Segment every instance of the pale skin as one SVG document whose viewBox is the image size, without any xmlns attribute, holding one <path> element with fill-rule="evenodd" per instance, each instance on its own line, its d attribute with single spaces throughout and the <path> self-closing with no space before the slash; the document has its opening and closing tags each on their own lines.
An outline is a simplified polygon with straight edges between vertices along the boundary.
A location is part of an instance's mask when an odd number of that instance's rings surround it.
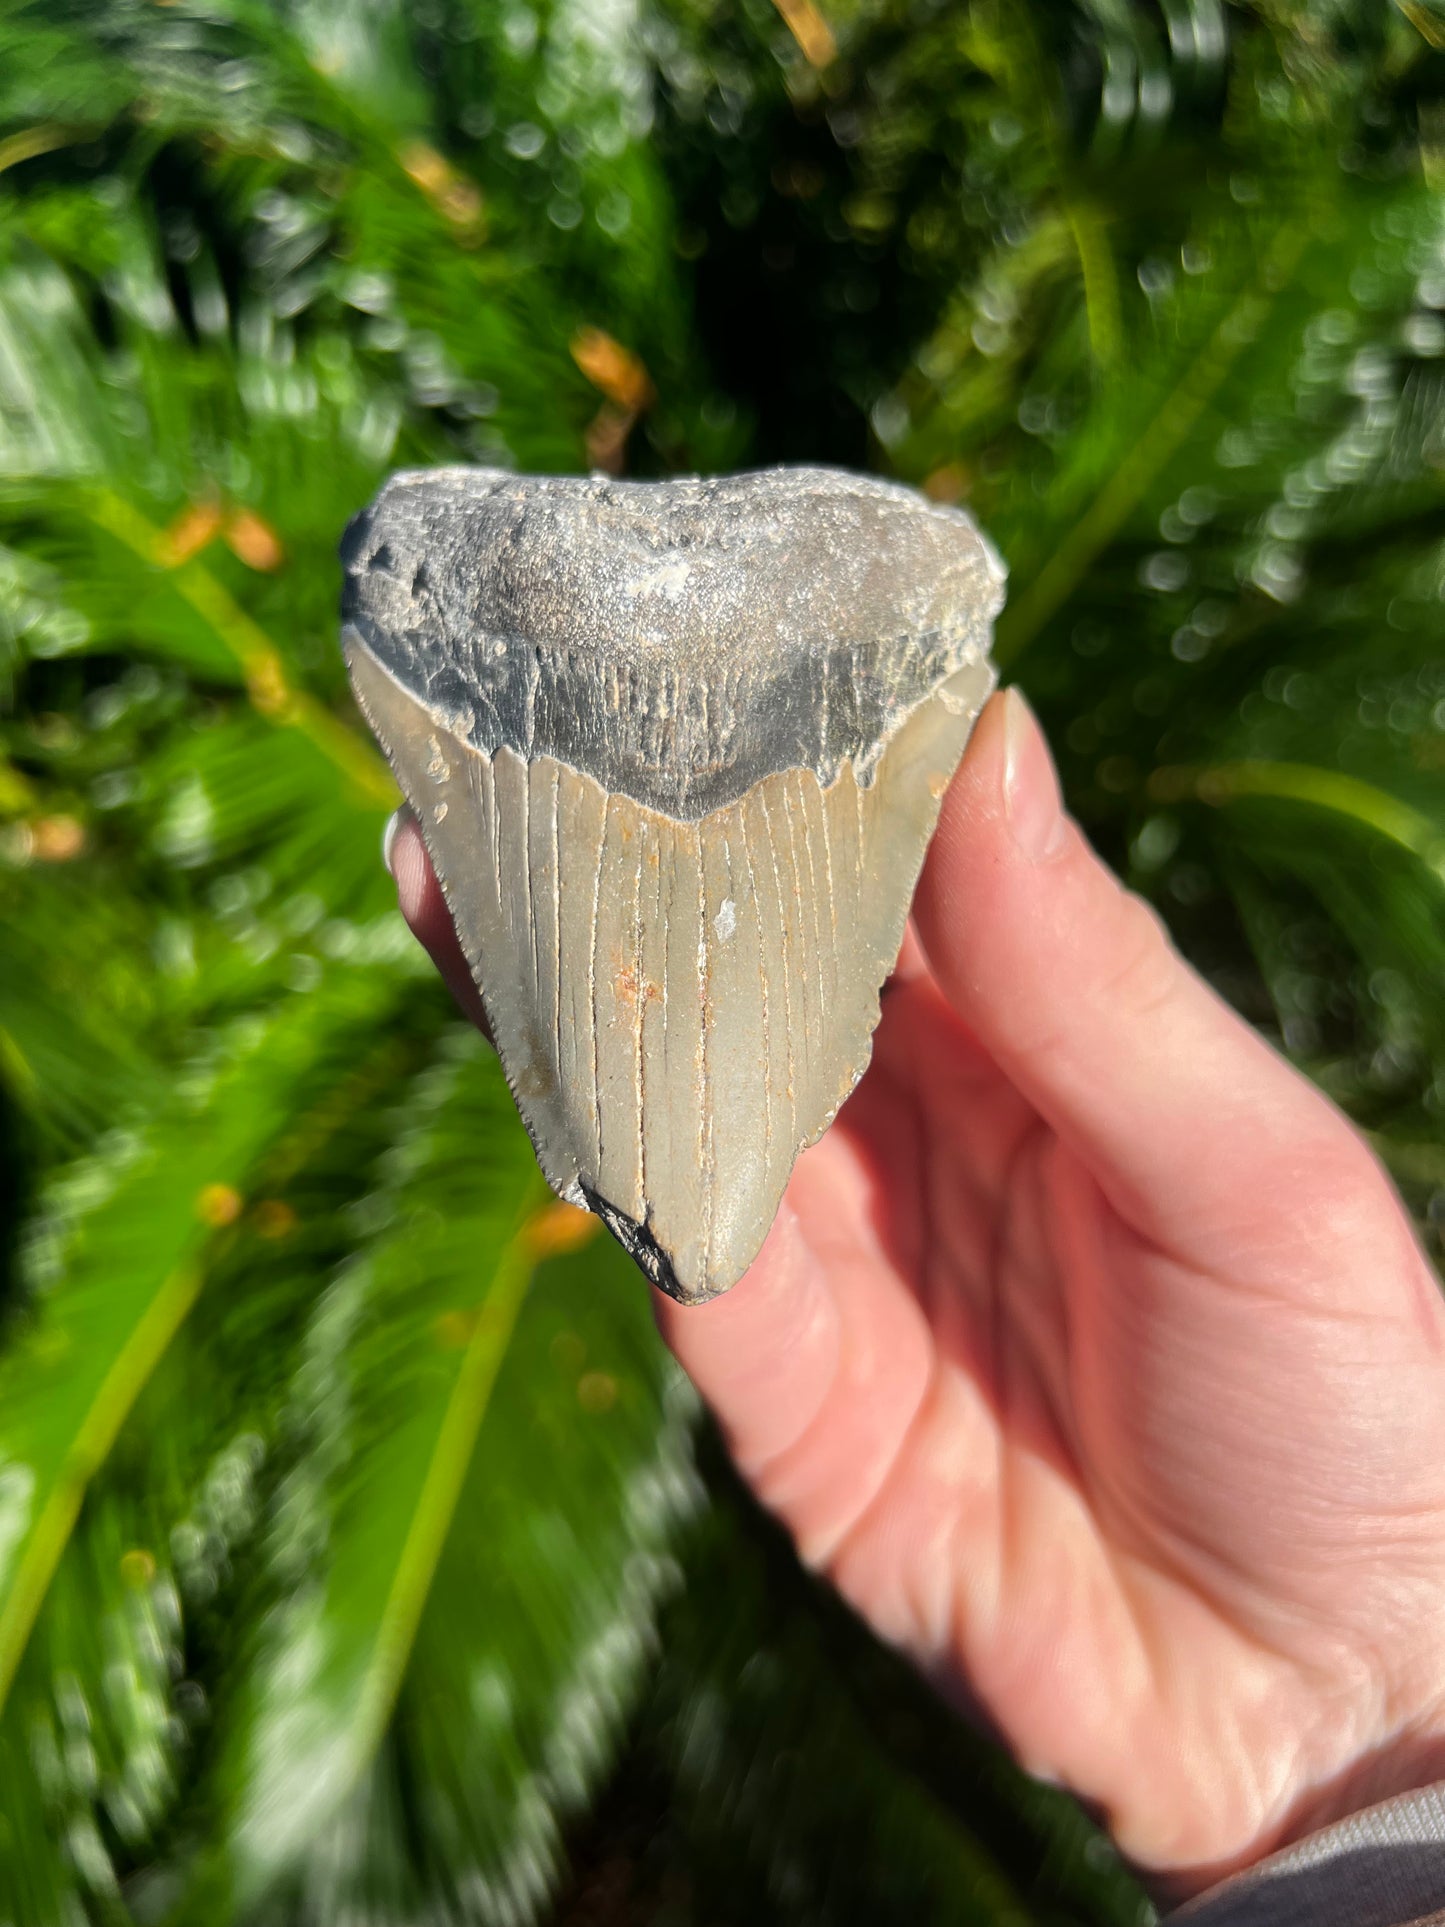
<svg viewBox="0 0 1445 1927">
<path fill-rule="evenodd" d="M 1047 745 L 1021 697 L 993 698 L 948 793 L 865 1077 L 829 1132 L 801 1157 L 764 1251 L 734 1290 L 701 1309 L 657 1301 L 663 1334 L 713 1410 L 742 1473 L 791 1532 L 801 1555 L 963 1707 L 986 1720 L 1026 1767 L 1076 1793 L 1163 1896 L 1184 1895 L 1338 1815 L 1445 1775 L 1445 1308 L 1399 1199 L 1357 1131 L 1190 971 L 1149 909 L 1123 891 L 1063 811 Z M 415 824 L 403 820 L 390 852 L 404 913 L 471 1014 L 480 1012 Z"/>
</svg>

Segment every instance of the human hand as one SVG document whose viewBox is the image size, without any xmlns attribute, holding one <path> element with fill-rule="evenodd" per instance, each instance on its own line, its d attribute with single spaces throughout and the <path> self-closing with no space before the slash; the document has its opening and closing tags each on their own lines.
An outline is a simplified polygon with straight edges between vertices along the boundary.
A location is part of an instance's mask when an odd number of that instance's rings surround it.
<svg viewBox="0 0 1445 1927">
<path fill-rule="evenodd" d="M 699 1309 L 657 1300 L 663 1333 L 713 1409 L 742 1471 L 791 1531 L 802 1556 L 960 1702 L 986 1716 L 1026 1766 L 1086 1800 L 1135 1864 L 1181 1895 L 1329 1819 L 1445 1772 L 1445 1308 L 1396 1195 L 1353 1127 L 1196 977 L 1062 814 L 1049 753 L 1026 705 L 1012 692 L 990 702 L 948 795 L 865 1077 L 827 1135 L 802 1156 L 761 1256 L 731 1293 Z M 405 913 L 468 1009 L 480 1011 L 416 828 L 405 823 L 390 855 Z"/>
</svg>

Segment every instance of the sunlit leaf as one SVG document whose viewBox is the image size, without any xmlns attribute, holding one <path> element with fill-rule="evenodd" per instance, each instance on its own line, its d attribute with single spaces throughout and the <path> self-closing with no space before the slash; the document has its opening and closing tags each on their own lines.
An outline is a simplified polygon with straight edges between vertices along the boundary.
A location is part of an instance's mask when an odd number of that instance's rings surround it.
<svg viewBox="0 0 1445 1927">
<path fill-rule="evenodd" d="M 0 1706 L 12 1682 L 89 1482 L 107 1458 L 125 1418 L 204 1285 L 207 1248 L 240 1216 L 252 1170 L 288 1114 L 296 1083 L 328 1040 L 329 1023 L 356 1021 L 358 1004 L 385 988 L 364 981 L 342 983 L 330 1010 L 322 999 L 297 1000 L 272 1020 L 246 1020 L 179 1079 L 175 1102 L 138 1130 L 117 1132 L 115 1142 L 58 1181 L 45 1219 L 36 1227 L 30 1270 L 33 1304 L 18 1316 L 0 1372 L 0 1471 L 4 1524 L 0 1553 Z"/>
</svg>

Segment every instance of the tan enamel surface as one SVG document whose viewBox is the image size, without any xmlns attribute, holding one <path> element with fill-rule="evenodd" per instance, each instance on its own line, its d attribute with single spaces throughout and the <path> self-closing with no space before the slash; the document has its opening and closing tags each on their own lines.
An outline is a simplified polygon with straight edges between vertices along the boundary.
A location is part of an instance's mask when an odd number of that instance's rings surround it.
<svg viewBox="0 0 1445 1927">
<path fill-rule="evenodd" d="M 762 1243 L 799 1150 L 819 1136 L 866 1067 L 882 983 L 897 954 L 914 886 L 942 795 L 993 680 L 987 665 L 963 669 L 907 718 L 885 746 L 870 784 L 859 787 L 848 764 L 825 791 L 811 771 L 792 769 L 766 777 L 744 797 L 694 822 L 680 822 L 617 795 L 551 757 L 527 762 L 505 747 L 489 758 L 444 729 L 362 649 L 351 649 L 353 685 L 418 818 L 484 1000 L 504 1067 L 548 1180 L 560 1194 L 582 1203 L 584 1188 L 648 1231 L 669 1258 L 682 1295 L 699 1301 L 735 1283 Z"/>
</svg>

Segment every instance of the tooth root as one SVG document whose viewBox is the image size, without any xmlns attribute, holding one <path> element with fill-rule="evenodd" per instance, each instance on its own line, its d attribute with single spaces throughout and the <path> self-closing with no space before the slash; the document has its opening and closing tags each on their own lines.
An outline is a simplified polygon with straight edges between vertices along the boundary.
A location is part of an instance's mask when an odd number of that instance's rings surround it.
<svg viewBox="0 0 1445 1927">
<path fill-rule="evenodd" d="M 820 1136 L 868 1062 L 882 981 L 893 964 L 940 797 L 993 680 L 984 664 L 963 668 L 902 722 L 861 787 L 848 761 L 825 789 L 811 770 L 778 771 L 697 822 L 679 821 L 602 787 L 551 756 L 528 761 L 506 746 L 489 755 L 460 740 L 362 648 L 350 650 L 353 685 L 417 816 L 486 1008 L 503 1065 L 549 1181 L 561 1195 L 596 1208 L 656 1282 L 684 1302 L 700 1302 L 735 1282 L 758 1252 L 799 1150 Z"/>
</svg>

